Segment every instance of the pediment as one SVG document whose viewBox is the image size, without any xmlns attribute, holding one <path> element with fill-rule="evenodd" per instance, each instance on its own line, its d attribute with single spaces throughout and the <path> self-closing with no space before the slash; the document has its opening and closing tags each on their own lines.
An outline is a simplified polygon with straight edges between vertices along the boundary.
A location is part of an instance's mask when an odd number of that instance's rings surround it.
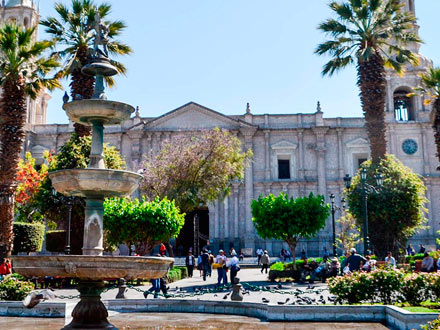
<svg viewBox="0 0 440 330">
<path fill-rule="evenodd" d="M 50 148 L 40 145 L 36 145 L 31 148 L 31 154 L 34 155 L 42 155 L 45 151 L 50 150 Z"/>
<path fill-rule="evenodd" d="M 239 120 L 233 119 L 216 111 L 205 107 L 193 102 L 191 102 L 185 105 L 163 115 L 147 123 L 146 128 L 153 130 L 182 131 L 191 130 L 199 130 L 212 129 L 216 127 L 230 130 L 233 129 L 239 129 L 243 127 L 252 127 L 252 125 Z"/>
<path fill-rule="evenodd" d="M 275 150 L 284 149 L 293 149 L 293 150 L 297 148 L 297 144 L 295 143 L 290 142 L 286 140 L 282 140 L 272 145 L 271 148 Z"/>
<path fill-rule="evenodd" d="M 350 141 L 346 142 L 346 147 L 352 148 L 361 147 L 369 146 L 369 142 L 367 139 L 361 138 L 357 138 Z"/>
</svg>

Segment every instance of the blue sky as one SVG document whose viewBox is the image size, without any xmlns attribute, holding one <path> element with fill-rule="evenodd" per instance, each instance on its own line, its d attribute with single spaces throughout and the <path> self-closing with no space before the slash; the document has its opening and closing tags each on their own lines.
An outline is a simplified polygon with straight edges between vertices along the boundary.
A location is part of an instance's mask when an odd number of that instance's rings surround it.
<svg viewBox="0 0 440 330">
<path fill-rule="evenodd" d="M 142 117 L 159 116 L 188 102 L 193 101 L 225 114 L 244 114 L 246 102 L 250 102 L 253 114 L 310 113 L 315 111 L 317 100 L 321 102 L 325 117 L 350 116 L 362 116 L 354 67 L 329 78 L 323 78 L 320 73 L 326 58 L 316 56 L 313 52 L 317 44 L 326 38 L 316 28 L 319 23 L 331 15 L 326 0 L 120 0 L 109 0 L 113 7 L 112 18 L 124 20 L 128 26 L 122 37 L 135 51 L 130 57 L 119 58 L 128 68 L 127 77 L 117 77 L 117 86 L 107 93 L 109 98 L 140 107 Z M 440 12 L 440 0 L 416 0 L 416 11 L 420 27 L 420 34 L 424 41 L 421 52 L 440 66 L 440 42 L 438 34 L 438 19 L 434 13 Z M 49 104 L 47 123 L 67 123 L 67 117 L 61 108 L 63 92 L 57 90 Z M 45 0 L 41 2 L 41 16 L 53 15 L 54 0 Z M 40 26 L 40 38 L 45 36 Z"/>
</svg>

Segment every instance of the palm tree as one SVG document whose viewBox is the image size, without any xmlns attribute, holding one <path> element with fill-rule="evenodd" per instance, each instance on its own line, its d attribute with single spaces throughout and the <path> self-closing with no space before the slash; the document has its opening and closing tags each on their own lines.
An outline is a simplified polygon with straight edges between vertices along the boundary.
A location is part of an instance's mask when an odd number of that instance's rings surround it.
<svg viewBox="0 0 440 330">
<path fill-rule="evenodd" d="M 94 90 L 94 77 L 83 74 L 81 70 L 83 66 L 87 64 L 91 56 L 90 48 L 93 43 L 94 34 L 91 32 L 95 16 L 97 10 L 104 21 L 111 10 L 111 5 L 105 3 L 98 6 L 91 0 L 72 0 L 71 9 L 60 3 L 55 3 L 55 9 L 59 18 L 50 17 L 40 22 L 40 24 L 46 27 L 46 32 L 52 36 L 60 50 L 56 53 L 65 61 L 59 73 L 59 77 L 66 77 L 70 76 L 71 97 L 74 99 L 87 99 L 92 97 Z M 108 47 L 110 54 L 117 55 L 126 55 L 132 52 L 130 47 L 114 39 L 120 35 L 122 31 L 126 26 L 124 22 L 120 21 L 115 21 L 111 22 L 105 21 L 109 28 L 109 37 L 110 41 Z M 75 132 L 81 136 L 90 134 L 90 129 L 75 123 Z M 118 69 L 119 73 L 126 73 L 126 68 L 122 63 L 112 60 L 112 64 Z M 109 86 L 115 85 L 113 78 L 109 77 L 106 80 Z"/>
<path fill-rule="evenodd" d="M 59 65 L 57 61 L 53 56 L 49 57 L 42 56 L 44 52 L 52 47 L 53 43 L 49 41 L 36 42 L 32 39 L 36 28 L 24 29 L 13 24 L 0 26 L 0 85 L 3 90 L 0 100 L 0 222 L 0 257 L 8 256 L 12 252 L 14 208 L 15 192 L 17 183 L 16 179 L 18 164 L 25 136 L 26 110 L 26 100 L 27 96 L 35 99 L 44 86 L 50 90 L 62 87 L 56 78 L 46 78 L 47 74 Z"/>
<path fill-rule="evenodd" d="M 403 10 L 400 0 L 349 0 L 341 2 L 333 1 L 329 5 L 331 10 L 337 14 L 337 19 L 329 19 L 319 25 L 318 29 L 331 36 L 330 40 L 318 45 L 315 53 L 321 55 L 328 54 L 333 58 L 325 64 L 321 74 L 330 76 L 341 69 L 353 64 L 357 66 L 357 84 L 360 89 L 360 97 L 370 143 L 371 153 L 373 162 L 376 162 L 386 154 L 386 128 L 385 124 L 386 76 L 386 67 L 392 68 L 402 75 L 404 71 L 404 64 L 408 62 L 414 64 L 418 64 L 418 60 L 415 54 L 404 47 L 410 43 L 420 43 L 421 41 L 414 31 L 415 17 L 410 13 Z"/>
<path fill-rule="evenodd" d="M 418 92 L 426 96 L 425 105 L 433 104 L 433 108 L 431 114 L 431 118 L 433 126 L 434 132 L 435 142 L 437 146 L 437 155 L 440 162 L 440 67 L 436 67 L 434 68 L 430 68 L 429 72 L 420 76 L 421 78 L 422 86 L 415 89 L 417 93 Z M 440 166 L 436 169 L 440 170 Z"/>
</svg>

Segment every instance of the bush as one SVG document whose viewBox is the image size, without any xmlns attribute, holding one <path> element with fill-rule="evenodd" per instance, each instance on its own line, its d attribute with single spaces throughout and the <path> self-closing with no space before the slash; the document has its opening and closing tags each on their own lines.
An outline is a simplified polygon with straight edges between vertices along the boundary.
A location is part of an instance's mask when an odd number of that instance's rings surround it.
<svg viewBox="0 0 440 330">
<path fill-rule="evenodd" d="M 364 301 L 372 299 L 374 296 L 374 287 L 372 282 L 372 278 L 368 273 L 357 272 L 350 275 L 340 277 L 336 277 L 330 278 L 328 284 L 330 293 L 336 296 L 336 302 L 341 304 L 347 302 L 350 304 L 355 304 Z"/>
<path fill-rule="evenodd" d="M 379 302 L 386 304 L 391 304 L 397 298 L 395 293 L 400 291 L 403 278 L 404 278 L 404 273 L 398 270 L 391 270 L 375 270 L 367 274 L 372 285 L 372 287 L 369 291 L 375 290 L 375 295 L 373 296 L 373 300 L 375 296 L 379 297 Z"/>
<path fill-rule="evenodd" d="M 436 301 L 439 302 L 440 300 L 440 272 L 435 272 L 437 273 L 431 273 L 427 275 L 426 274 L 427 280 L 428 290 L 432 301 Z"/>
<path fill-rule="evenodd" d="M 34 284 L 30 282 L 17 279 L 13 274 L 4 278 L 0 283 L 0 300 L 13 301 L 20 301 L 24 299 L 34 288 Z"/>
<path fill-rule="evenodd" d="M 25 253 L 33 252 L 37 252 L 41 251 L 42 247 L 43 240 L 45 227 L 43 224 L 35 223 L 24 223 L 16 222 L 13 227 L 14 235 L 14 254 L 21 252 L 27 252 Z"/>
<path fill-rule="evenodd" d="M 402 302 L 408 302 L 412 306 L 420 306 L 421 303 L 429 299 L 429 285 L 428 278 L 425 274 L 421 273 L 416 273 L 410 274 L 404 277 L 401 288 Z"/>
<path fill-rule="evenodd" d="M 46 234 L 46 250 L 52 252 L 63 252 L 65 248 L 66 240 L 66 231 L 64 230 L 55 230 L 51 231 L 47 231 Z"/>
<path fill-rule="evenodd" d="M 440 317 L 435 320 L 431 322 L 428 322 L 428 324 L 424 326 L 421 327 L 422 330 L 436 330 L 440 329 Z"/>
<path fill-rule="evenodd" d="M 277 262 L 273 264 L 272 264 L 270 268 L 270 270 L 284 271 L 285 270 L 292 270 L 294 269 L 293 264 L 293 262 L 285 263 L 281 262 Z M 310 262 L 314 261 L 319 264 L 324 260 L 321 258 L 309 258 L 307 263 L 312 263 Z M 301 268 L 304 264 L 304 260 L 300 259 L 299 259 L 295 261 L 297 268 Z"/>
<path fill-rule="evenodd" d="M 168 272 L 167 277 L 167 281 L 170 282 L 168 283 L 177 281 L 187 277 L 187 271 L 186 267 L 174 267 Z"/>
</svg>

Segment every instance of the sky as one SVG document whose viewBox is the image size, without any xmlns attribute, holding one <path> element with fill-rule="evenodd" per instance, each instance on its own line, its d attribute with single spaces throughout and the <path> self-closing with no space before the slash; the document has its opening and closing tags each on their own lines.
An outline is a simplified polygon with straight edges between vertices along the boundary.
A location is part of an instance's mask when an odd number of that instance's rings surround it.
<svg viewBox="0 0 440 330">
<path fill-rule="evenodd" d="M 133 55 L 117 58 L 128 67 L 127 76 L 116 77 L 117 86 L 107 92 L 108 99 L 124 102 L 140 107 L 141 117 L 156 117 L 192 101 L 227 115 L 243 115 L 248 101 L 253 114 L 313 113 L 316 109 L 316 102 L 320 101 L 325 117 L 358 117 L 362 115 L 356 82 L 356 68 L 347 69 L 330 78 L 321 76 L 322 65 L 329 59 L 313 54 L 317 44 L 325 40 L 325 35 L 317 30 L 317 24 L 332 16 L 326 0 L 107 0 L 113 8 L 110 18 L 124 21 L 128 26 L 120 38 L 134 49 Z M 440 0 L 416 0 L 416 12 L 420 27 L 420 36 L 425 42 L 420 52 L 440 66 L 440 44 L 438 18 L 434 13 L 440 12 Z M 68 119 L 61 107 L 63 91 L 56 91 L 52 95 L 48 110 L 47 123 L 67 123 Z M 54 16 L 54 0 L 41 0 L 41 16 Z M 40 26 L 40 39 L 45 37 L 44 28 Z M 62 0 L 61 3 L 70 4 L 69 0 Z"/>
</svg>

